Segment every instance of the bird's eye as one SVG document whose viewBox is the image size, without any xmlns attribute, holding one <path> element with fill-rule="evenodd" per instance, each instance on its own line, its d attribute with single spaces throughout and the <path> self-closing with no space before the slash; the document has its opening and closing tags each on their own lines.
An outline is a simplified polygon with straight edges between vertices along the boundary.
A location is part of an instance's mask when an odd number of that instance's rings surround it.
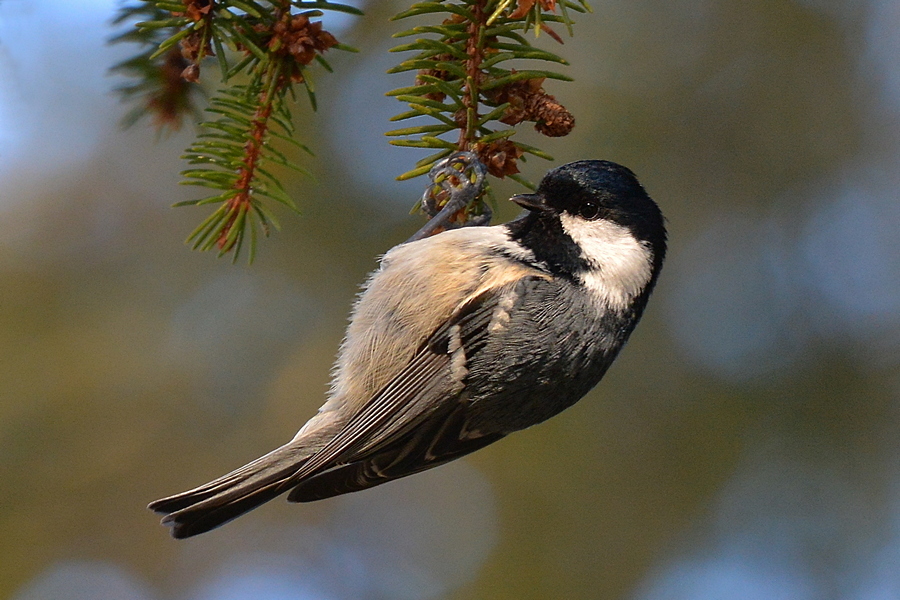
<svg viewBox="0 0 900 600">
<path fill-rule="evenodd" d="M 600 212 L 600 208 L 598 204 L 594 202 L 589 201 L 582 204 L 579 209 L 579 215 L 583 218 L 587 220 L 593 220 L 598 217 Z"/>
</svg>

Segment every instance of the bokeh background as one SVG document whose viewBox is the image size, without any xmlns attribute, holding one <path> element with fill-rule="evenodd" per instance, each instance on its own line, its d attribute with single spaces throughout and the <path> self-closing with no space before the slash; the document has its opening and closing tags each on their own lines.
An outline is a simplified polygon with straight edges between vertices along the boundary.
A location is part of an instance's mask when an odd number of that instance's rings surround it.
<svg viewBox="0 0 900 600">
<path fill-rule="evenodd" d="M 144 123 L 125 132 L 107 68 L 132 50 L 106 47 L 114 1 L 0 0 L 0 597 L 16 600 L 351 600 L 370 599 L 886 600 L 900 598 L 900 7 L 896 0 L 598 0 L 561 49 L 545 35 L 536 42 L 568 56 L 575 83 L 546 86 L 578 117 L 573 135 L 554 141 L 521 134 L 557 157 L 555 164 L 533 159 L 522 170 L 534 181 L 550 166 L 585 157 L 612 159 L 632 167 L 669 218 L 671 255 L 643 322 L 603 383 L 570 411 L 454 464 L 363 493 L 302 506 L 276 501 L 216 531 L 187 541 L 172 541 L 145 503 L 216 477 L 289 439 L 321 403 L 351 301 L 378 254 L 406 238 L 421 222 L 407 214 L 424 182 L 394 182 L 421 154 L 387 146 L 388 118 L 405 108 L 382 93 L 408 84 L 408 78 L 383 74 L 398 58 L 387 53 L 399 0 L 365 1 L 366 18 L 333 22 L 328 27 L 362 54 L 331 53 L 337 73 L 318 77 L 321 111 L 314 117 L 299 109 L 299 138 L 317 151 L 302 163 L 315 174 L 288 183 L 304 215 L 283 215 L 283 231 L 264 243 L 253 267 L 191 252 L 181 243 L 205 211 L 168 208 L 194 191 L 176 185 L 190 131 L 159 137 Z M 503 202 L 500 221 L 517 213 Z M 499 197 L 519 191 L 504 182 Z"/>
</svg>

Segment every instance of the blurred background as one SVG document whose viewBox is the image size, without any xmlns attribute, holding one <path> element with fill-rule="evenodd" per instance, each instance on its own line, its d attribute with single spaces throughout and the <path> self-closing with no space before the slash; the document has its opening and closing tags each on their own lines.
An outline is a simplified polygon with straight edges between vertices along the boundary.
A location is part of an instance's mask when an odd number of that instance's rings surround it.
<svg viewBox="0 0 900 600">
<path fill-rule="evenodd" d="M 150 500 L 199 485 L 287 441 L 321 403 L 354 294 L 382 252 L 409 236 L 422 221 L 407 214 L 425 182 L 395 182 L 422 153 L 387 145 L 388 118 L 406 108 L 382 93 L 409 84 L 410 77 L 383 74 L 399 58 L 386 52 L 401 25 L 387 20 L 407 4 L 394 0 L 361 3 L 368 16 L 325 25 L 362 54 L 329 53 L 337 73 L 319 76 L 320 113 L 298 110 L 300 139 L 318 153 L 302 162 L 316 176 L 288 181 L 304 215 L 283 215 L 283 232 L 263 242 L 253 267 L 189 251 L 182 243 L 206 210 L 168 208 L 196 191 L 176 185 L 191 130 L 160 137 L 145 122 L 125 132 L 108 68 L 134 50 L 107 46 L 114 0 L 0 0 L 0 598 L 19 600 L 346 600 L 373 599 L 884 600 L 900 598 L 900 3 L 893 0 L 596 0 L 561 49 L 546 35 L 536 42 L 569 58 L 575 83 L 546 85 L 578 118 L 568 138 L 546 140 L 527 130 L 521 138 L 554 154 L 556 163 L 533 159 L 521 168 L 535 182 L 550 167 L 579 158 L 607 158 L 632 167 L 670 220 L 671 255 L 643 322 L 603 383 L 567 413 L 451 465 L 359 494 L 299 506 L 277 500 L 220 529 L 191 540 L 174 542 L 144 505 Z M 501 199 L 522 189 L 506 182 L 496 189 Z M 503 200 L 498 221 L 517 213 Z"/>
</svg>

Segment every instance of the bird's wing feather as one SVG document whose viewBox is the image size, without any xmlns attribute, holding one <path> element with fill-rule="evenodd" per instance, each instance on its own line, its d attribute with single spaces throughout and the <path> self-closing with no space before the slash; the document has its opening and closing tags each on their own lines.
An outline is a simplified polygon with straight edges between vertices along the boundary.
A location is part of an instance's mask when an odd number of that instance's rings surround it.
<svg viewBox="0 0 900 600">
<path fill-rule="evenodd" d="M 344 428 L 302 466 L 289 481 L 296 486 L 288 500 L 301 501 L 321 498 L 375 485 L 438 465 L 473 451 L 501 438 L 502 434 L 480 436 L 466 430 L 466 398 L 463 381 L 457 379 L 464 376 L 464 361 L 480 351 L 486 343 L 490 325 L 502 303 L 526 279 L 545 279 L 542 275 L 525 277 L 481 292 L 463 303 L 446 323 L 435 331 L 422 345 L 408 364 L 346 424 Z"/>
<path fill-rule="evenodd" d="M 294 502 L 308 502 L 368 488 L 435 467 L 475 451 L 505 436 L 498 433 L 467 438 L 460 433 L 465 431 L 466 405 L 457 402 L 452 413 L 436 415 L 434 421 L 427 421 L 369 455 L 315 475 L 299 483 L 290 493 L 288 500 Z"/>
</svg>

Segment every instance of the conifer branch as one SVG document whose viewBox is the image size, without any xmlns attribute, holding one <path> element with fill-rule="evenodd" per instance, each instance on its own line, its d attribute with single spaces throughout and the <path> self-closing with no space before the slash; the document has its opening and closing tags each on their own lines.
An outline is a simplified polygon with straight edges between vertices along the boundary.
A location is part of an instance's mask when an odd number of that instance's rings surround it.
<svg viewBox="0 0 900 600">
<path fill-rule="evenodd" d="M 231 252 L 235 261 L 249 236 L 249 260 L 254 258 L 258 231 L 267 236 L 279 224 L 266 201 L 279 203 L 294 211 L 299 210 L 268 165 L 303 171 L 279 146 L 288 145 L 309 152 L 307 148 L 294 140 L 294 129 L 287 101 L 295 96 L 295 86 L 303 86 L 314 111 L 316 105 L 310 70 L 313 61 L 330 71 L 330 66 L 321 55 L 330 48 L 354 51 L 339 42 L 316 19 L 327 9 L 361 15 L 356 8 L 324 0 L 140 0 L 139 4 L 124 8 L 117 22 L 146 17 L 115 41 L 138 41 L 147 48 L 139 55 L 144 71 L 128 71 L 144 79 L 131 87 L 136 90 L 148 87 L 154 72 L 166 74 L 162 81 L 185 96 L 201 80 L 201 69 L 216 68 L 224 86 L 210 101 L 206 112 L 213 117 L 200 123 L 201 132 L 184 156 L 192 167 L 182 172 L 185 184 L 201 186 L 214 191 L 213 195 L 175 204 L 176 206 L 218 204 L 217 208 L 187 237 L 193 248 L 203 250 L 218 249 L 220 256 Z M 162 111 L 155 121 L 177 126 L 186 111 L 183 99 L 163 103 L 155 99 L 166 95 L 158 93 L 138 108 L 140 112 Z M 123 63 L 115 68 L 121 72 L 127 70 Z M 238 78 L 247 83 L 229 83 Z"/>
<path fill-rule="evenodd" d="M 311 68 L 313 62 L 330 72 L 332 68 L 322 54 L 331 49 L 356 51 L 336 40 L 317 19 L 329 10 L 361 15 L 359 9 L 328 0 L 131 0 L 121 11 L 115 23 L 138 22 L 112 41 L 140 43 L 142 52 L 112 68 L 134 80 L 117 88 L 122 96 L 139 104 L 128 118 L 129 122 L 149 113 L 158 127 L 177 128 L 185 117 L 198 115 L 199 83 L 212 69 L 223 86 L 210 100 L 197 138 L 183 155 L 191 167 L 183 171 L 184 184 L 205 187 L 212 194 L 176 205 L 216 205 L 215 209 L 187 238 L 194 248 L 239 256 L 249 235 L 249 259 L 254 257 L 258 232 L 267 235 L 279 225 L 270 205 L 274 203 L 298 211 L 271 166 L 304 171 L 292 160 L 290 150 L 310 151 L 296 140 L 288 102 L 302 86 L 314 111 L 316 104 Z M 394 35 L 414 40 L 394 48 L 392 52 L 416 52 L 388 72 L 416 71 L 415 85 L 388 92 L 410 108 L 392 119 L 398 121 L 425 117 L 425 121 L 387 132 L 394 145 L 431 149 L 431 153 L 397 179 L 406 179 L 432 172 L 434 183 L 424 197 L 430 215 L 440 213 L 448 199 L 475 196 L 471 202 L 448 217 L 441 227 L 489 221 L 490 211 L 473 189 L 490 191 L 477 159 L 492 177 L 508 177 L 529 186 L 518 174 L 518 162 L 528 155 L 551 159 L 544 151 L 512 139 L 519 123 L 530 122 L 544 136 L 564 136 L 574 128 L 574 116 L 543 87 L 546 80 L 568 81 L 569 77 L 547 69 L 516 69 L 508 66 L 511 60 L 568 65 L 564 58 L 534 45 L 523 35 L 530 31 L 563 42 L 551 26 L 561 22 L 572 35 L 572 14 L 590 11 L 585 0 L 424 0 L 395 16 L 395 20 L 429 14 L 435 21 Z M 453 194 L 445 187 L 445 176 L 465 184 L 466 194 L 454 183 Z"/>
<path fill-rule="evenodd" d="M 415 85 L 387 93 L 408 104 L 409 110 L 393 118 L 398 121 L 422 116 L 438 123 L 392 130 L 386 135 L 404 138 L 390 141 L 393 145 L 437 149 L 397 179 L 409 179 L 430 172 L 435 164 L 455 151 L 472 151 L 486 167 L 489 174 L 498 178 L 510 177 L 529 187 L 534 187 L 519 176 L 518 160 L 524 161 L 526 154 L 551 159 L 547 154 L 534 147 L 512 140 L 516 129 L 491 127 L 495 123 L 511 126 L 527 121 L 533 123 L 538 132 L 551 137 L 566 136 L 574 126 L 574 116 L 542 87 L 547 79 L 569 81 L 570 77 L 551 71 L 537 69 L 521 70 L 506 67 L 507 60 L 522 59 L 568 65 L 564 58 L 534 46 L 521 34 L 533 29 L 536 36 L 543 31 L 561 44 L 562 40 L 548 24 L 562 22 L 571 35 L 572 23 L 568 11 L 587 12 L 587 3 L 568 0 L 509 0 L 430 0 L 416 4 L 393 18 L 400 19 L 426 14 L 444 15 L 442 24 L 415 27 L 394 35 L 399 38 L 414 37 L 415 41 L 395 47 L 392 52 L 419 51 L 416 55 L 391 69 L 390 74 L 416 70 Z M 464 215 L 455 215 L 453 221 L 477 220 L 484 212 L 483 204 L 477 201 L 468 206 Z M 452 142 L 442 136 L 458 129 L 457 141 Z M 490 187 L 485 185 L 485 192 L 490 198 Z"/>
</svg>

